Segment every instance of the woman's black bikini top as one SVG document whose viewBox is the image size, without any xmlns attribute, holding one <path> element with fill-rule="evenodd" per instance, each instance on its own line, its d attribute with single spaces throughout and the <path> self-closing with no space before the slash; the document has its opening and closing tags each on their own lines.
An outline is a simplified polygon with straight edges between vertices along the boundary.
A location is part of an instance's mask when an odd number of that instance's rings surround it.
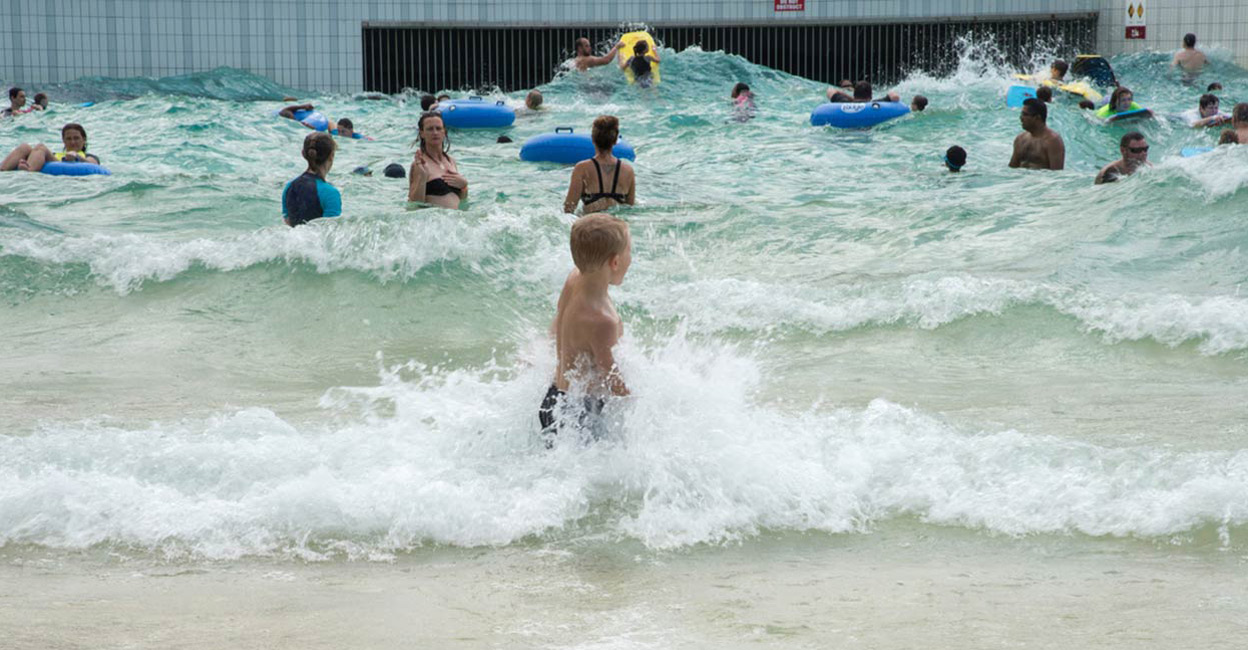
<svg viewBox="0 0 1248 650">
<path fill-rule="evenodd" d="M 596 159 L 591 158 L 597 174 L 599 188 L 599 192 L 590 194 L 583 192 L 582 199 L 583 204 L 586 205 L 608 198 L 615 200 L 618 203 L 624 203 L 628 197 L 617 192 L 620 169 L 623 165 L 622 161 L 618 159 L 616 164 L 611 192 L 604 192 L 605 188 L 601 171 L 601 167 Z"/>
<path fill-rule="evenodd" d="M 641 76 L 651 71 L 651 64 L 646 55 L 636 55 L 630 60 L 629 64 L 635 76 Z"/>
<path fill-rule="evenodd" d="M 439 196 L 453 193 L 458 196 L 462 197 L 462 189 L 450 186 L 443 178 L 437 178 L 427 182 L 425 191 L 426 195 Z"/>
</svg>

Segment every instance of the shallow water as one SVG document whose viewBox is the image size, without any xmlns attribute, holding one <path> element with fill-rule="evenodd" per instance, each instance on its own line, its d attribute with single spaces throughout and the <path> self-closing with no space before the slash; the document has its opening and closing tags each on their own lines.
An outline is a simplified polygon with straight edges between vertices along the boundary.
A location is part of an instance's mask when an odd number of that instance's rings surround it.
<svg viewBox="0 0 1248 650">
<path fill-rule="evenodd" d="M 1007 169 L 1018 116 L 1003 105 L 1010 73 L 971 48 L 951 79 L 913 74 L 897 89 L 930 97 L 929 111 L 862 133 L 810 128 L 807 120 L 824 87 L 717 52 L 664 52 L 664 84 L 652 93 L 626 87 L 613 69 L 560 77 L 545 87 L 546 111 L 517 119 L 510 144 L 495 144 L 496 133 L 452 133 L 453 154 L 472 185 L 464 212 L 408 207 L 405 182 L 379 176 L 386 162 L 410 160 L 417 104 L 330 96 L 310 98 L 330 116 L 349 116 L 374 142 L 342 142 L 330 181 L 343 190 L 345 217 L 291 230 L 280 224 L 280 188 L 300 171 L 301 127 L 269 116 L 286 90 L 233 70 L 166 81 L 85 80 L 62 94 L 101 102 L 0 123 L 0 143 L 55 141 L 60 123 L 80 121 L 114 176 L 82 179 L 0 175 L 0 332 L 0 550 L 17 557 L 103 552 L 172 563 L 418 558 L 448 546 L 502 553 L 620 554 L 679 566 L 716 561 L 718 545 L 761 555 L 750 584 L 766 583 L 768 538 L 799 536 L 809 548 L 891 548 L 886 529 L 957 545 L 956 564 L 1013 552 L 1038 535 L 1071 561 L 1054 570 L 1073 581 L 1088 543 L 1103 543 L 1123 557 L 1171 553 L 1226 579 L 1241 568 L 1248 511 L 1248 228 L 1248 146 L 1182 159 L 1181 147 L 1216 143 L 1216 135 L 1163 119 L 1137 125 L 1150 138 L 1153 167 L 1114 186 L 1091 185 L 1131 126 L 1100 127 L 1068 102 L 1052 106 L 1049 123 L 1065 137 L 1068 168 L 1058 174 Z M 626 326 L 619 362 L 636 397 L 611 407 L 612 439 L 589 446 L 568 439 L 548 453 L 537 438 L 536 407 L 551 377 L 554 355 L 544 333 L 570 260 L 561 205 L 570 170 L 518 160 L 519 142 L 562 125 L 585 129 L 597 114 L 616 114 L 638 152 L 639 206 L 618 211 L 633 226 L 635 264 L 615 297 Z M 1167 75 L 1165 54 L 1117 57 L 1114 68 L 1142 104 L 1168 115 L 1194 106 L 1200 93 Z M 758 93 L 759 117 L 737 123 L 725 94 L 740 79 Z M 1248 73 L 1222 61 L 1200 79 L 1225 83 L 1224 107 L 1248 84 Z M 618 647 L 677 646 L 678 633 L 639 639 L 598 629 Z M 965 173 L 945 173 L 939 157 L 953 143 L 970 151 Z M 1242 607 L 1245 593 L 1236 581 L 1226 596 Z M 366 179 L 348 172 L 367 163 L 379 174 Z M 792 555 L 825 562 L 814 549 Z"/>
</svg>

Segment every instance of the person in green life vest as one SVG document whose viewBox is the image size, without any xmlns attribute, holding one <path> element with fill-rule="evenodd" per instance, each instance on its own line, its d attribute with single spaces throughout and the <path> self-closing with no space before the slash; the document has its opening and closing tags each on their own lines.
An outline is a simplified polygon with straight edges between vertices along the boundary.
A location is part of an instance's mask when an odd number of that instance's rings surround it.
<svg viewBox="0 0 1248 650">
<path fill-rule="evenodd" d="M 1108 103 L 1100 108 L 1096 113 L 1097 118 L 1106 119 L 1116 114 L 1129 111 L 1139 110 L 1143 108 L 1138 104 L 1133 101 L 1133 92 L 1128 88 L 1124 86 L 1120 86 L 1113 91 Z"/>
</svg>

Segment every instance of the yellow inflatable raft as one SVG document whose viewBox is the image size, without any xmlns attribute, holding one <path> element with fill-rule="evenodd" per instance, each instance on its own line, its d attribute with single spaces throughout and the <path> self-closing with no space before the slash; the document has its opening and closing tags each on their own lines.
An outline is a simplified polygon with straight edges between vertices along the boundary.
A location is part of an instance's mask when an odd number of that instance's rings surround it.
<svg viewBox="0 0 1248 650">
<path fill-rule="evenodd" d="M 649 33 L 644 31 L 637 31 L 624 34 L 619 38 L 624 44 L 618 51 L 619 63 L 622 65 L 633 56 L 634 47 L 636 43 L 644 41 L 648 44 L 650 52 L 657 52 L 657 46 Z M 660 64 L 652 62 L 652 85 L 657 85 L 661 82 L 660 71 Z M 629 84 L 637 83 L 634 73 L 629 67 L 625 67 L 624 72 Z"/>
</svg>

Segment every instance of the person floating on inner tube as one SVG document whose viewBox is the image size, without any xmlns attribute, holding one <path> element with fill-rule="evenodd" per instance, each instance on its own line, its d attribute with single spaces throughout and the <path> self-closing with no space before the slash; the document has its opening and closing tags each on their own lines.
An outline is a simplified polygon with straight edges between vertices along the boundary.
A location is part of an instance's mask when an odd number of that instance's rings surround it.
<svg viewBox="0 0 1248 650">
<path fill-rule="evenodd" d="M 650 53 L 648 42 L 639 40 L 633 47 L 633 55 L 626 58 L 620 65 L 620 69 L 631 68 L 638 86 L 649 87 L 652 82 L 652 64 L 661 62 L 657 52 Z"/>
<path fill-rule="evenodd" d="M 605 115 L 597 118 L 593 123 L 591 136 L 595 149 L 595 157 L 581 162 L 574 167 L 563 206 L 566 213 L 574 213 L 578 203 L 582 203 L 584 213 L 601 212 L 619 204 L 635 205 L 635 175 L 632 166 L 613 155 L 613 149 L 619 137 L 619 121 L 615 116 Z"/>
<path fill-rule="evenodd" d="M 0 171 L 11 171 L 15 170 L 37 172 L 41 171 L 47 162 L 83 163 L 99 164 L 100 160 L 96 155 L 87 153 L 87 136 L 84 128 L 78 123 L 67 123 L 61 131 L 64 148 L 63 152 L 54 153 L 43 144 L 39 144 L 33 147 L 27 144 L 22 144 L 15 148 L 0 164 Z"/>
<path fill-rule="evenodd" d="M 282 208 L 285 223 L 292 227 L 320 218 L 339 217 L 342 211 L 341 193 L 327 182 L 326 178 L 333 165 L 337 145 L 331 136 L 323 132 L 313 132 L 305 138 L 302 148 L 302 157 L 308 162 L 306 171 L 288 183 L 282 192 Z"/>
<path fill-rule="evenodd" d="M 577 69 L 582 72 L 588 70 L 589 68 L 602 66 L 610 63 L 615 56 L 619 48 L 623 46 L 623 41 L 616 43 L 604 56 L 594 56 L 592 53 L 592 46 L 588 38 L 582 37 L 577 39 L 574 46 L 576 53 L 574 63 Z"/>
<path fill-rule="evenodd" d="M 1113 92 L 1108 103 L 1100 108 L 1096 113 L 1096 117 L 1106 119 L 1119 113 L 1143 109 L 1141 106 L 1133 101 L 1133 92 L 1125 86 L 1118 86 Z"/>
<path fill-rule="evenodd" d="M 344 118 L 336 122 L 332 120 L 328 120 L 328 132 L 332 135 L 343 137 L 358 139 L 363 137 L 354 131 L 353 123 L 350 119 Z M 288 106 L 279 111 L 278 116 L 296 121 L 308 128 L 314 128 L 296 119 L 295 113 L 301 111 L 313 111 L 315 107 L 311 104 L 301 104 Z"/>
<path fill-rule="evenodd" d="M 419 146 L 409 170 L 409 181 L 408 202 L 423 202 L 444 208 L 458 209 L 468 194 L 468 180 L 458 172 L 457 164 L 449 154 L 450 145 L 441 114 L 436 112 L 425 112 L 418 120 L 418 139 L 413 143 Z"/>
</svg>

